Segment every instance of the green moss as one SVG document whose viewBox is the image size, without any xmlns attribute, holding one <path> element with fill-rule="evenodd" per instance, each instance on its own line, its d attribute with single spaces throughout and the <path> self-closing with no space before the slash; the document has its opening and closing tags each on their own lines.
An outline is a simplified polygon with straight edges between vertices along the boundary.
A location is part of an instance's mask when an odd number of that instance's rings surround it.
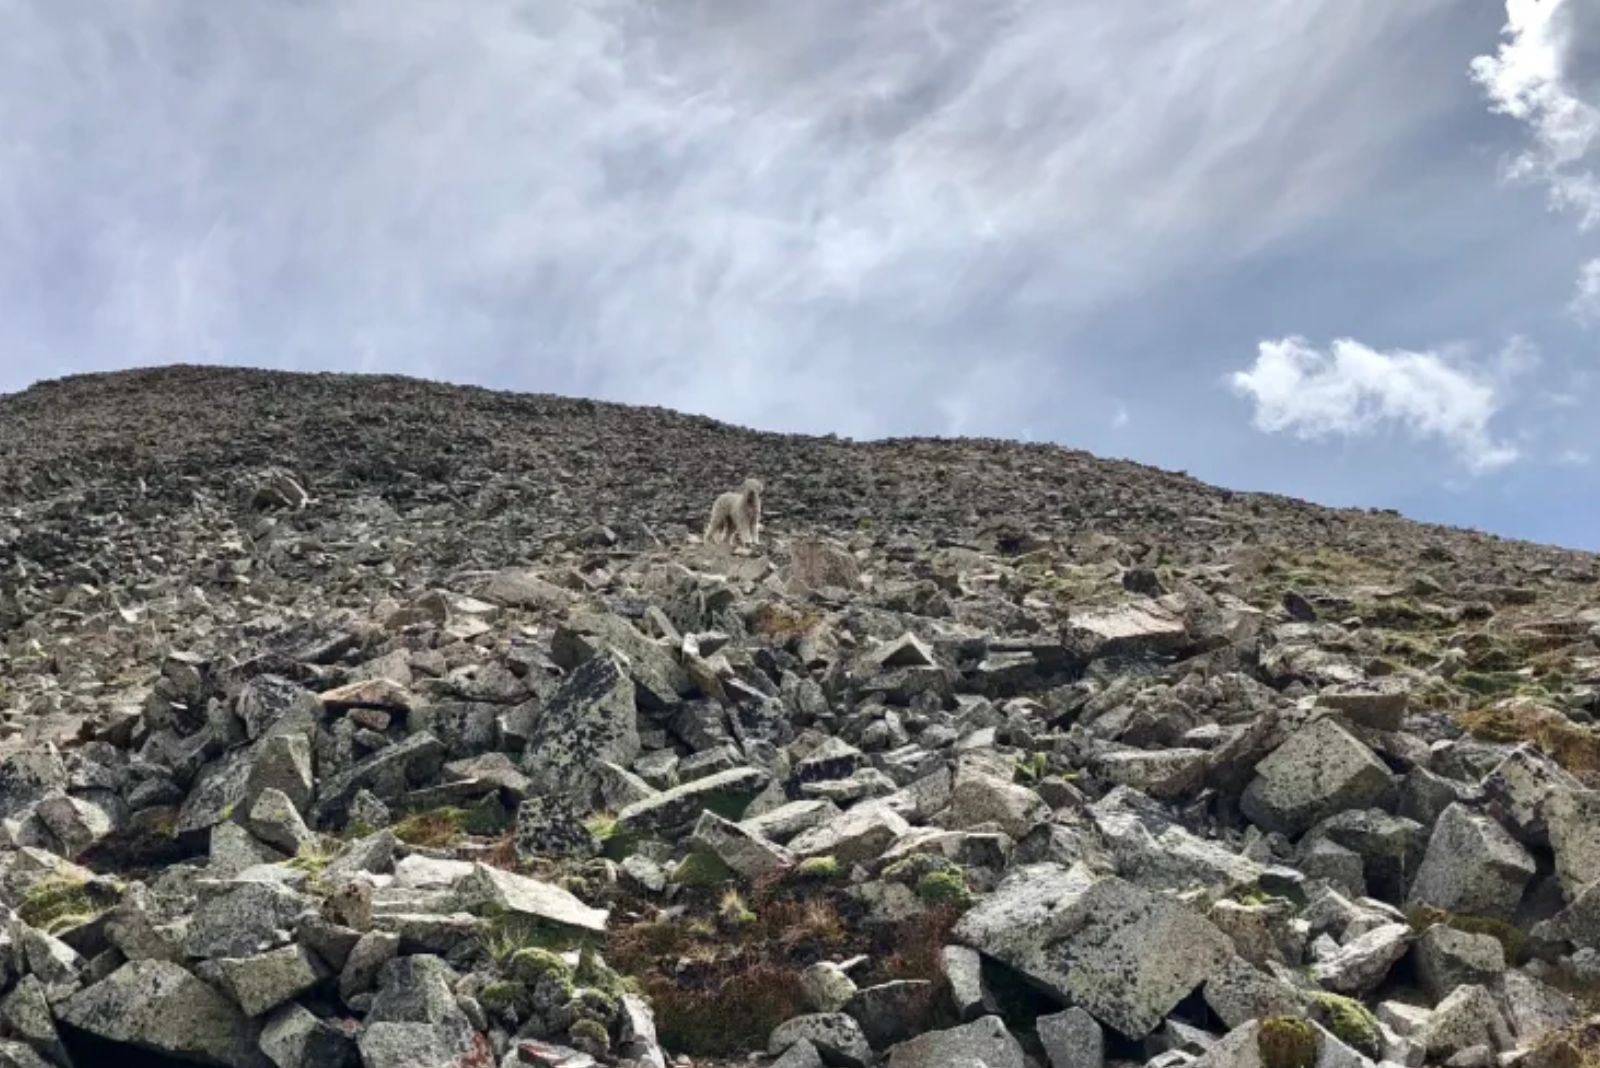
<svg viewBox="0 0 1600 1068">
<path fill-rule="evenodd" d="M 1331 993 L 1318 992 L 1309 994 L 1309 999 L 1328 1030 L 1343 1042 L 1369 1058 L 1380 1059 L 1382 1054 L 1382 1040 L 1377 1018 L 1363 1005 L 1354 999 Z"/>
<path fill-rule="evenodd" d="M 503 832 L 509 824 L 508 814 L 497 793 L 493 793 L 463 811 L 460 826 L 461 830 L 468 834 L 483 837 L 493 837 Z"/>
<path fill-rule="evenodd" d="M 606 1027 L 593 1019 L 582 1019 L 571 1025 L 568 1032 L 573 1043 L 592 1055 L 603 1055 L 610 1050 L 610 1039 Z"/>
<path fill-rule="evenodd" d="M 689 854 L 673 870 L 670 879 L 675 884 L 692 887 L 717 885 L 735 879 L 735 873 L 722 861 L 713 854 L 697 851 Z"/>
<path fill-rule="evenodd" d="M 525 948 L 515 952 L 507 963 L 507 969 L 512 979 L 531 989 L 538 987 L 542 982 L 558 984 L 564 998 L 569 999 L 573 996 L 573 971 L 560 956 L 544 949 Z"/>
<path fill-rule="evenodd" d="M 837 859 L 831 855 L 824 855 L 807 858 L 798 865 L 796 872 L 798 876 L 805 879 L 820 880 L 833 879 L 841 873 L 842 867 Z"/>
<path fill-rule="evenodd" d="M 485 1009 L 491 1012 L 521 1019 L 531 1008 L 531 999 L 526 987 L 519 983 L 500 980 L 489 983 L 479 992 L 478 999 Z"/>
<path fill-rule="evenodd" d="M 1313 1068 L 1317 1058 L 1317 1037 L 1315 1029 L 1308 1021 L 1296 1017 L 1278 1016 L 1263 1020 L 1259 1026 L 1258 1045 L 1263 1068 Z"/>
<path fill-rule="evenodd" d="M 508 914 L 494 917 L 480 936 L 480 943 L 491 959 L 501 962 L 509 961 L 519 950 L 534 949 L 554 953 L 568 952 L 582 949 L 588 942 L 587 936 L 572 929 L 537 923 L 519 915 Z"/>
<path fill-rule="evenodd" d="M 87 881 L 65 877 L 51 877 L 41 881 L 28 891 L 17 908 L 18 917 L 34 928 L 55 934 L 90 921 L 104 911 L 104 906 L 91 894 Z"/>
<path fill-rule="evenodd" d="M 1519 673 L 1510 671 L 1494 672 L 1472 671 L 1464 671 L 1455 675 L 1452 681 L 1459 687 L 1479 696 L 1488 697 L 1515 694 L 1528 680 Z"/>
<path fill-rule="evenodd" d="M 916 891 L 919 898 L 926 903 L 934 905 L 947 905 L 962 909 L 969 908 L 974 900 L 963 873 L 958 870 L 947 869 L 927 872 L 917 882 Z"/>
</svg>

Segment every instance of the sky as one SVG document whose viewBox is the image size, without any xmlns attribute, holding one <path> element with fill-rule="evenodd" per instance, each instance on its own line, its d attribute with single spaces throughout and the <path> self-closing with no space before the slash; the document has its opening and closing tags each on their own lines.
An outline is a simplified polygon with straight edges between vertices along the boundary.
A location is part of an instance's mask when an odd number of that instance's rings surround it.
<svg viewBox="0 0 1600 1068">
<path fill-rule="evenodd" d="M 969 435 L 1048 441 L 1182 471 L 1221 485 L 1404 514 L 1574 547 L 1600 549 L 1600 0 L 1140 0 L 878 0 L 564 0 L 0 0 L 0 393 L 66 374 L 180 362 L 385 373 L 673 407 L 765 429 L 850 436 Z"/>
</svg>

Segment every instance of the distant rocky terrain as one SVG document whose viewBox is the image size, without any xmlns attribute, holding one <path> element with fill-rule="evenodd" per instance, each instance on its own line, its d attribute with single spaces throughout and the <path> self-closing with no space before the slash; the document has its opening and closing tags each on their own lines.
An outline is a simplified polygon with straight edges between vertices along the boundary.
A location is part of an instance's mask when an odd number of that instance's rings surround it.
<svg viewBox="0 0 1600 1068">
<path fill-rule="evenodd" d="M 0 1067 L 208 1064 L 244 1068 L 474 1068 L 770 1064 L 787 1068 L 1359 1068 L 1363 1065 L 1580 1068 L 1600 1058 L 1600 558 L 1368 513 L 1217 489 L 1183 476 L 1051 447 L 968 440 L 851 441 L 755 433 L 672 412 L 378 378 L 179 367 L 46 382 L 0 404 Z M 765 538 L 753 549 L 700 544 L 713 498 L 752 475 L 766 482 Z"/>
</svg>

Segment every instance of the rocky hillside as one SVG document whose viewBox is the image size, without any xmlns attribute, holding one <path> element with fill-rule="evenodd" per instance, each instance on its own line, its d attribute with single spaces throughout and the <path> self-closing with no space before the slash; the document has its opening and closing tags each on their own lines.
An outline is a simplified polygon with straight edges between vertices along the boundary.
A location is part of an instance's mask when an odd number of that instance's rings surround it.
<svg viewBox="0 0 1600 1068">
<path fill-rule="evenodd" d="M 1600 644 L 1600 558 L 1370 514 L 1219 490 L 1182 476 L 1047 447 L 984 441 L 848 441 L 755 433 L 669 412 L 409 381 L 183 367 L 49 382 L 0 402 L 0 1066 L 198 1063 L 253 1068 L 774 1064 L 922 1068 L 1356 1068 L 1360 1065 L 1571 1068 L 1600 1060 Z M 753 474 L 766 482 L 765 538 L 749 549 L 699 543 L 713 497 Z"/>
</svg>

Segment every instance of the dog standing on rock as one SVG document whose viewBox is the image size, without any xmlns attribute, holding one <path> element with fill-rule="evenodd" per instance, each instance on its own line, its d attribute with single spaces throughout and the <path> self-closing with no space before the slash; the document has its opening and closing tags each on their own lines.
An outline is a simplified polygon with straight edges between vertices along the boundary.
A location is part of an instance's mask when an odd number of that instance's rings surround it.
<svg viewBox="0 0 1600 1068">
<path fill-rule="evenodd" d="M 704 536 L 705 543 L 729 542 L 756 545 L 760 544 L 761 498 L 764 484 L 758 479 L 750 478 L 743 483 L 739 490 L 722 494 L 715 500 Z"/>
</svg>

